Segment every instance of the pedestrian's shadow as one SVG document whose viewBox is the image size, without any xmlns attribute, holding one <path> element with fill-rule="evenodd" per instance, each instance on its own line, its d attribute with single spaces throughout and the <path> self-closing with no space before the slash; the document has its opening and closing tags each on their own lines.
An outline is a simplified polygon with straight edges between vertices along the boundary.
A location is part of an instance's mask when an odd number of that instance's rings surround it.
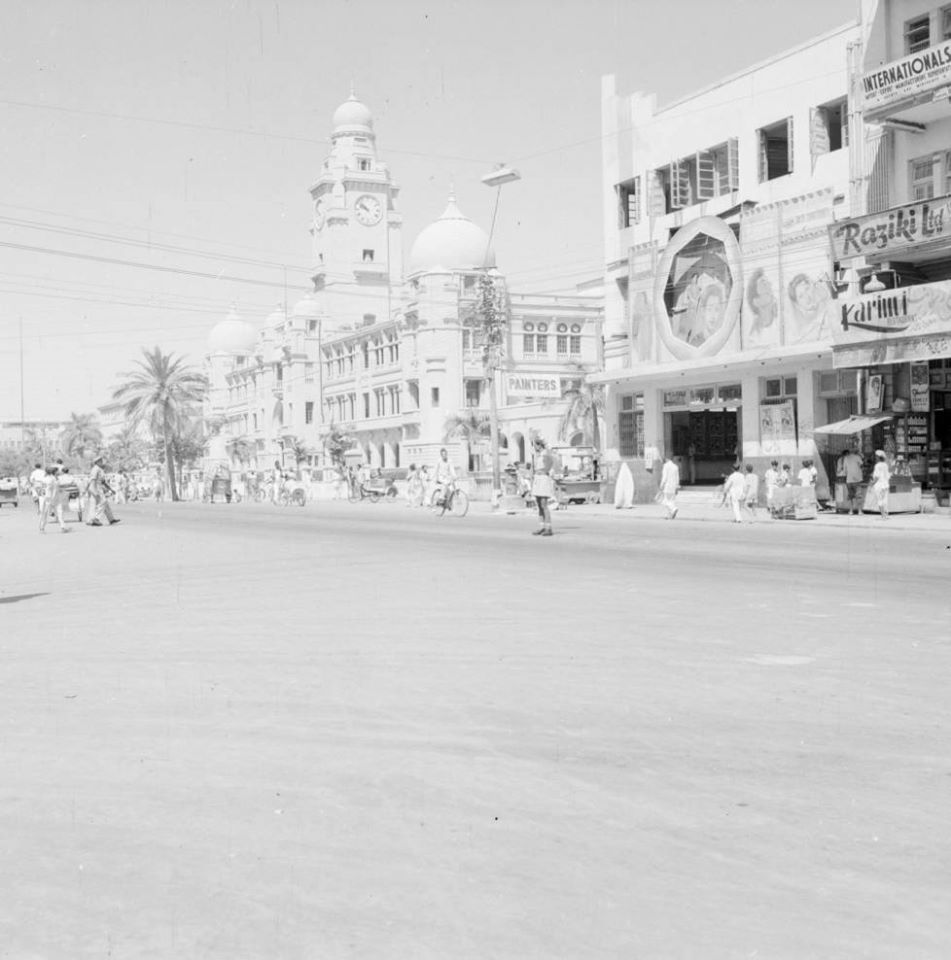
<svg viewBox="0 0 951 960">
<path fill-rule="evenodd" d="M 0 597 L 0 604 L 15 603 L 21 601 L 49 595 L 48 591 L 35 593 L 18 595 L 14 595 L 7 597 Z"/>
</svg>

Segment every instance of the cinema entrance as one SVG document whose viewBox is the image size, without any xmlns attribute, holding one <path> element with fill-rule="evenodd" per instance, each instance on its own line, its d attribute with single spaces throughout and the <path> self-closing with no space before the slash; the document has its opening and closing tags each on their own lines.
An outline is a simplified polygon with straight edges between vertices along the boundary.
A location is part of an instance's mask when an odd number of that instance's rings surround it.
<svg viewBox="0 0 951 960">
<path fill-rule="evenodd" d="M 738 382 L 663 390 L 665 448 L 678 458 L 681 468 L 681 482 L 685 485 L 719 485 L 730 472 L 742 449 L 741 420 L 741 386 Z"/>
</svg>

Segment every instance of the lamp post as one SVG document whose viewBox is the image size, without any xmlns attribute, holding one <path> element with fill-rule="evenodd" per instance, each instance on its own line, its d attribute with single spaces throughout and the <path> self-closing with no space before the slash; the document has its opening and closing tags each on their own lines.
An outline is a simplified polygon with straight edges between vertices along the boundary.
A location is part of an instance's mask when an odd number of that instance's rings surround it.
<svg viewBox="0 0 951 960">
<path fill-rule="evenodd" d="M 500 276 L 491 274 L 487 263 L 494 233 L 503 185 L 520 180 L 520 172 L 510 167 L 502 165 L 480 179 L 487 186 L 496 188 L 496 198 L 480 280 L 479 307 L 483 333 L 483 356 L 486 380 L 489 389 L 490 409 L 490 440 L 492 460 L 492 505 L 496 510 L 502 500 L 498 413 L 496 390 L 496 373 L 500 363 L 504 337 L 504 303 Z"/>
</svg>

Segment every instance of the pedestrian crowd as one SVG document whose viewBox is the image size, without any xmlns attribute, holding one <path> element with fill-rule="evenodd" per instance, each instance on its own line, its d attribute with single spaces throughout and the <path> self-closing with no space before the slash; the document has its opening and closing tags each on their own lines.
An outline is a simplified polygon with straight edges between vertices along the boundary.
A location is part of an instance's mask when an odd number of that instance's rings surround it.
<svg viewBox="0 0 951 960">
<path fill-rule="evenodd" d="M 730 474 L 725 477 L 719 503 L 731 507 L 734 523 L 743 523 L 746 517 L 751 523 L 756 519 L 762 484 L 767 514 L 776 519 L 784 514 L 777 491 L 790 487 L 812 490 L 814 500 L 819 474 L 813 459 L 804 459 L 795 481 L 789 464 L 772 460 L 761 479 L 752 464 L 735 463 Z M 848 448 L 836 459 L 836 481 L 844 490 L 849 516 L 862 513 L 861 495 L 864 478 L 863 460 L 854 448 Z M 664 460 L 655 500 L 665 508 L 665 519 L 675 519 L 679 510 L 676 501 L 681 485 L 679 458 L 668 455 Z M 888 498 L 892 474 L 885 451 L 877 450 L 869 484 L 875 505 L 883 519 L 888 519 Z"/>
<path fill-rule="evenodd" d="M 88 526 L 114 525 L 121 521 L 113 515 L 109 496 L 120 496 L 125 500 L 128 492 L 124 478 L 114 489 L 107 477 L 102 456 L 93 461 L 88 477 L 82 480 L 72 475 L 61 459 L 50 465 L 35 464 L 29 478 L 30 492 L 38 513 L 40 533 L 45 533 L 46 527 L 51 518 L 55 518 L 62 533 L 72 532 L 66 524 L 66 513 L 74 508 Z"/>
</svg>

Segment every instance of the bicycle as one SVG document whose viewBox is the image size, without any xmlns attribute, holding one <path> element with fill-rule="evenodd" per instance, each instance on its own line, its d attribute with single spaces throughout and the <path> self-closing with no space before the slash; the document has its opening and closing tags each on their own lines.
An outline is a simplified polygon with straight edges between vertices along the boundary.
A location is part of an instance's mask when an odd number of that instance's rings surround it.
<svg viewBox="0 0 951 960">
<path fill-rule="evenodd" d="M 306 497 L 303 489 L 299 488 L 290 489 L 285 485 L 278 494 L 277 503 L 281 506 L 295 505 L 301 507 L 305 506 Z"/>
<path fill-rule="evenodd" d="M 457 517 L 463 517 L 467 514 L 469 507 L 469 499 L 467 494 L 454 483 L 450 483 L 441 496 L 437 496 L 433 503 L 433 509 L 437 516 L 442 517 L 448 512 Z"/>
</svg>

